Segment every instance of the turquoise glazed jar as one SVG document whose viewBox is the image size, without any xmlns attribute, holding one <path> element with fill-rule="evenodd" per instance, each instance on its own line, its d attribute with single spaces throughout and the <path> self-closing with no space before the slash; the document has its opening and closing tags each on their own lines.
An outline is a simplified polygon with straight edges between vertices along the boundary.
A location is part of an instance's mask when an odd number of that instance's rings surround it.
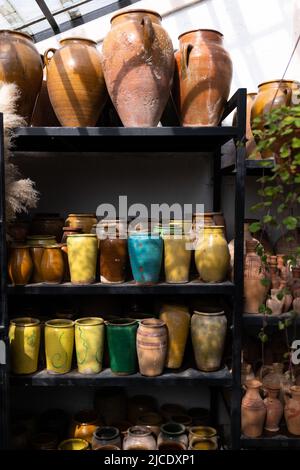
<svg viewBox="0 0 300 470">
<path fill-rule="evenodd" d="M 154 284 L 159 282 L 162 259 L 163 247 L 163 241 L 159 234 L 152 234 L 148 232 L 134 232 L 129 235 L 128 244 L 130 262 L 134 279 L 139 284 Z"/>
<path fill-rule="evenodd" d="M 137 369 L 136 335 L 138 326 L 138 321 L 126 318 L 121 319 L 111 320 L 106 322 L 107 330 L 107 338 L 109 355 L 111 371 L 115 374 L 120 375 L 127 375 L 135 373 Z"/>
</svg>

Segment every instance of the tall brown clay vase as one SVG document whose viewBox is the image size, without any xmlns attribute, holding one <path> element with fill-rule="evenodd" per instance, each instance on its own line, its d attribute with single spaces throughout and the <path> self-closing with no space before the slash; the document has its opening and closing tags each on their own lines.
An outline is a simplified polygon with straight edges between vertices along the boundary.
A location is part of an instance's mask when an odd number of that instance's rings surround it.
<svg viewBox="0 0 300 470">
<path fill-rule="evenodd" d="M 132 10 L 119 13 L 112 18 L 111 22 L 112 28 L 103 41 L 102 54 L 102 64 L 107 87 L 112 101 L 125 127 L 152 127 L 158 124 L 169 97 L 173 78 L 174 58 L 172 42 L 167 33 L 161 26 L 161 18 L 158 13 L 146 10 Z"/>
<path fill-rule="evenodd" d="M 36 100 L 41 87 L 43 75 L 43 67 L 41 58 L 39 53 L 35 47 L 33 41 L 29 35 L 20 32 L 7 30 L 0 30 L 0 81 L 8 83 L 15 83 L 18 87 L 20 91 L 20 96 L 17 103 L 17 113 L 26 119 L 27 123 L 30 123 L 31 117 Z"/>
<path fill-rule="evenodd" d="M 137 340 L 137 351 L 139 367 L 141 374 L 145 376 L 157 376 L 163 373 L 167 352 L 168 332 L 165 323 L 161 320 L 154 318 L 149 318 L 141 321 L 138 328 L 136 342 Z"/>
<path fill-rule="evenodd" d="M 286 395 L 286 404 L 284 410 L 284 414 L 288 430 L 291 434 L 295 435 L 300 436 L 300 386 L 295 385 L 291 387 L 291 394 L 293 396 L 289 399 Z"/>
<path fill-rule="evenodd" d="M 242 401 L 241 418 L 241 425 L 243 434 L 248 437 L 259 437 L 262 433 L 267 410 L 264 402 L 259 393 L 259 388 L 263 385 L 257 379 L 247 380 L 246 383 L 247 391 Z"/>
<path fill-rule="evenodd" d="M 264 400 L 267 410 L 266 421 L 264 426 L 267 431 L 276 432 L 279 430 L 279 426 L 283 413 L 283 406 L 281 402 L 278 398 L 279 390 L 280 392 L 280 387 L 270 386 L 266 387 L 268 395 Z"/>
<path fill-rule="evenodd" d="M 254 240 L 246 240 L 246 252 L 244 264 L 244 312 L 256 314 L 259 313 L 259 306 L 264 303 L 270 286 L 263 285 L 261 281 L 268 275 L 263 268 L 260 256 L 256 252 L 257 241 L 253 239 Z"/>
<path fill-rule="evenodd" d="M 179 93 L 175 91 L 175 101 L 178 95 L 179 107 L 182 126 L 217 126 L 221 118 L 227 100 L 229 95 L 232 76 L 232 63 L 229 55 L 223 47 L 223 35 L 217 31 L 201 29 L 201 30 L 188 31 L 179 36 L 180 47 L 178 52 L 175 56 L 176 60 L 177 74 L 179 78 Z"/>
<path fill-rule="evenodd" d="M 46 51 L 44 57 L 47 68 L 47 86 L 49 97 L 57 117 L 63 126 L 80 127 L 95 126 L 106 101 L 107 95 L 101 63 L 101 55 L 96 46 L 95 42 L 91 40 L 82 38 L 68 38 L 60 41 L 62 47 L 58 50 L 51 48 Z M 49 57 L 52 52 L 54 54 L 52 58 Z"/>
</svg>

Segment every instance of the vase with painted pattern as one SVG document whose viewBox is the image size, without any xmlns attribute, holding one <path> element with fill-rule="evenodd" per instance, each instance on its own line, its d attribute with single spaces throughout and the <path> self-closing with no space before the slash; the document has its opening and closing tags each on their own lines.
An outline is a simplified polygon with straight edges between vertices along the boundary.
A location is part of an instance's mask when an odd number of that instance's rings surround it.
<svg viewBox="0 0 300 470">
<path fill-rule="evenodd" d="M 104 343 L 104 334 L 105 326 L 102 318 L 90 317 L 77 319 L 75 322 L 75 341 L 78 371 L 83 374 L 94 374 L 98 373 L 102 370 Z"/>
<path fill-rule="evenodd" d="M 50 374 L 65 374 L 71 370 L 72 359 L 74 343 L 74 323 L 72 320 L 62 319 L 54 319 L 46 322 L 45 325 L 45 344 L 46 362 L 47 372 Z"/>
</svg>

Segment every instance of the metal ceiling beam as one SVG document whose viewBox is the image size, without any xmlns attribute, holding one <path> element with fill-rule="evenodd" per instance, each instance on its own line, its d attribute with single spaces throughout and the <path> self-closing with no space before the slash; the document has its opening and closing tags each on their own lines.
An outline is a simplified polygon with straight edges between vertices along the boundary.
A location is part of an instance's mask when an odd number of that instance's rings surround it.
<svg viewBox="0 0 300 470">
<path fill-rule="evenodd" d="M 46 4 L 44 0 L 36 0 L 36 2 L 44 15 L 46 20 L 47 20 L 51 27 L 54 33 L 56 34 L 60 33 L 60 28 L 51 12 Z"/>
</svg>

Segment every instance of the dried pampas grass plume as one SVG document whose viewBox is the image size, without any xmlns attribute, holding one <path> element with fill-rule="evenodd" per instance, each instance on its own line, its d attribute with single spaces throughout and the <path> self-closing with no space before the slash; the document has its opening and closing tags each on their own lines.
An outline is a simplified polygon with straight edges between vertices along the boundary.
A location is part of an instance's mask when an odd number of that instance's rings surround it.
<svg viewBox="0 0 300 470">
<path fill-rule="evenodd" d="M 34 188 L 35 183 L 28 179 L 22 179 L 17 166 L 10 161 L 13 159 L 13 150 L 14 128 L 26 125 L 25 120 L 16 113 L 16 107 L 17 101 L 20 95 L 20 92 L 15 84 L 11 84 L 0 82 L 0 112 L 3 113 L 4 123 L 4 147 L 5 169 L 6 222 L 12 222 L 18 213 L 24 212 L 28 212 L 28 209 L 36 207 L 38 200 L 39 193 Z"/>
</svg>

